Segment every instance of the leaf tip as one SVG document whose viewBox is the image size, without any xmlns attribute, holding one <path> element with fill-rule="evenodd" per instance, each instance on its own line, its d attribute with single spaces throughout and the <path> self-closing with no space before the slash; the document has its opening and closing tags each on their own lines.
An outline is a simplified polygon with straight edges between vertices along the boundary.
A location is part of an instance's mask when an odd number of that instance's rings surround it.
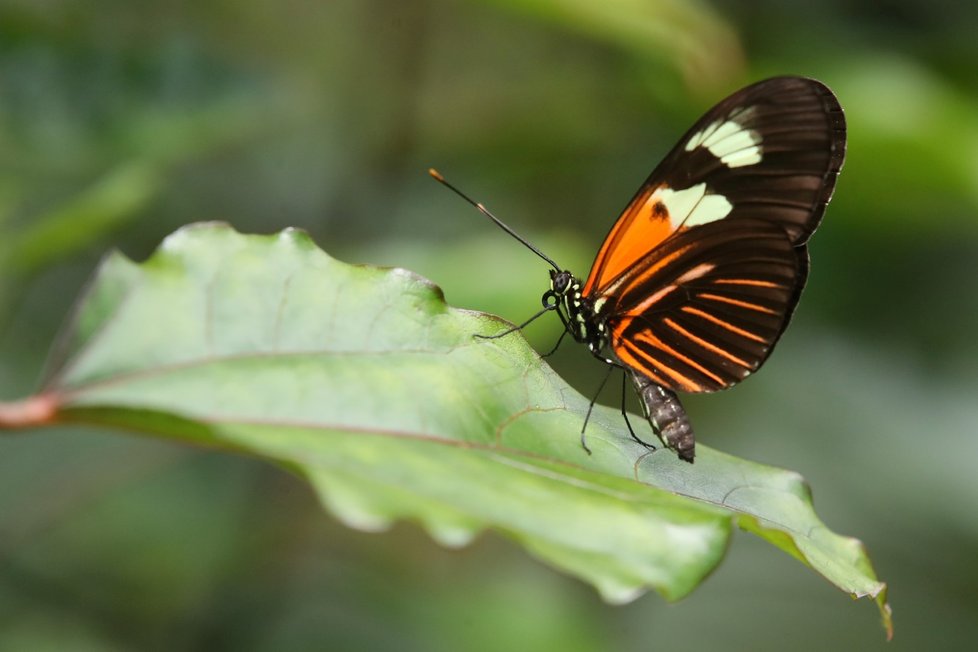
<svg viewBox="0 0 978 652">
<path fill-rule="evenodd" d="M 607 603 L 613 605 L 622 605 L 630 603 L 642 596 L 646 591 L 646 587 L 638 585 L 622 584 L 616 582 L 598 581 L 596 587 L 602 599 Z"/>
<path fill-rule="evenodd" d="M 310 234 L 305 229 L 290 226 L 278 232 L 275 236 L 278 240 L 290 243 L 291 244 L 304 247 L 313 247 L 318 248 Z"/>
<path fill-rule="evenodd" d="M 160 249 L 165 249 L 179 248 L 184 241 L 198 233 L 203 232 L 210 232 L 227 231 L 238 233 L 229 223 L 222 221 L 215 220 L 209 221 L 195 222 L 182 226 L 172 233 L 164 238 L 160 245 Z"/>
<path fill-rule="evenodd" d="M 427 294 L 429 298 L 438 304 L 443 308 L 447 308 L 447 302 L 443 291 L 441 287 L 429 279 L 417 273 L 407 269 L 399 267 L 393 267 L 388 270 L 389 274 L 400 279 L 417 288 L 419 294 Z"/>
<path fill-rule="evenodd" d="M 459 549 L 468 545 L 474 540 L 478 533 L 478 528 L 444 523 L 429 522 L 424 525 L 430 537 L 439 544 L 450 549 Z"/>
<path fill-rule="evenodd" d="M 892 641 L 894 634 L 894 628 L 892 608 L 888 601 L 888 585 L 884 582 L 879 582 L 879 588 L 874 594 L 870 594 L 874 599 L 880 611 L 882 624 L 885 632 L 887 641 Z M 854 598 L 862 597 L 858 595 L 853 595 Z"/>
</svg>

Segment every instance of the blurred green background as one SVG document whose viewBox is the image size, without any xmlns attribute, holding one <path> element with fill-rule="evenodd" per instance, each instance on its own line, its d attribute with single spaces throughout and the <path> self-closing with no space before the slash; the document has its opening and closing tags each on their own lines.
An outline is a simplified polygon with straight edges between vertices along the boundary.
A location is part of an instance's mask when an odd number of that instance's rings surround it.
<svg viewBox="0 0 978 652">
<path fill-rule="evenodd" d="M 978 4 L 945 1 L 823 2 L 632 0 L 384 0 L 161 2 L 8 0 L 0 3 L 0 401 L 33 392 L 50 342 L 101 255 L 113 247 L 141 260 L 170 232 L 189 221 L 226 220 L 242 231 L 266 233 L 299 225 L 340 260 L 410 267 L 442 285 L 450 303 L 521 320 L 535 310 L 547 282 L 547 267 L 426 176 L 434 165 L 557 259 L 582 275 L 617 212 L 667 149 L 706 107 L 750 80 L 787 73 L 816 76 L 835 90 L 848 114 L 850 155 L 825 220 L 812 242 L 813 274 L 792 326 L 761 373 L 733 391 L 686 400 L 701 441 L 719 449 L 804 473 L 828 527 L 864 540 L 895 607 L 896 640 L 885 645 L 873 602 L 854 603 L 785 554 L 739 533 L 724 564 L 694 595 L 675 605 L 650 594 L 623 608 L 604 605 L 591 588 L 551 571 L 494 533 L 461 551 L 445 551 L 407 523 L 382 536 L 350 531 L 323 515 L 306 485 L 265 463 L 115 433 L 61 429 L 0 438 L 0 650 L 471 650 L 526 649 L 597 650 L 963 649 L 973 642 L 978 613 L 978 70 Z M 579 347 L 565 345 L 552 364 L 585 394 L 592 393 L 601 366 Z M 539 349 L 552 345 L 560 326 L 553 318 L 535 323 L 526 334 Z"/>
</svg>

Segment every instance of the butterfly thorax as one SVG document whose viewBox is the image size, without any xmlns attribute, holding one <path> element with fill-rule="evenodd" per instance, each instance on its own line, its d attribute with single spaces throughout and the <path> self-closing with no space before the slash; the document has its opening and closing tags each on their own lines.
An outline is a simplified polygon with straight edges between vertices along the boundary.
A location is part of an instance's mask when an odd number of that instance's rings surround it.
<svg viewBox="0 0 978 652">
<path fill-rule="evenodd" d="M 592 354 L 603 358 L 602 352 L 608 341 L 607 332 L 604 319 L 598 313 L 592 300 L 582 295 L 582 282 L 570 272 L 566 271 L 551 271 L 551 289 L 543 295 L 542 300 L 544 307 L 556 310 L 566 329 L 576 341 L 587 345 Z"/>
</svg>

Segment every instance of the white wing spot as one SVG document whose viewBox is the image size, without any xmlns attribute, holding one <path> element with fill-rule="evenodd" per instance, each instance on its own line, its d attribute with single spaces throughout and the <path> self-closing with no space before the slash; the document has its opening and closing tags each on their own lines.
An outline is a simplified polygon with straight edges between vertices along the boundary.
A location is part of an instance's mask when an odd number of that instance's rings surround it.
<svg viewBox="0 0 978 652">
<path fill-rule="evenodd" d="M 732 205 L 723 195 L 706 194 L 706 183 L 700 183 L 687 189 L 677 190 L 662 188 L 655 193 L 666 206 L 673 228 L 683 227 L 687 228 L 708 223 L 724 218 L 732 209 Z"/>
<path fill-rule="evenodd" d="M 761 137 L 756 131 L 743 127 L 739 120 L 749 117 L 753 110 L 752 108 L 742 108 L 730 114 L 729 119 L 715 121 L 702 130 L 692 135 L 685 145 L 685 151 L 691 151 L 699 147 L 705 147 L 725 165 L 732 168 L 756 164 L 762 160 Z"/>
</svg>

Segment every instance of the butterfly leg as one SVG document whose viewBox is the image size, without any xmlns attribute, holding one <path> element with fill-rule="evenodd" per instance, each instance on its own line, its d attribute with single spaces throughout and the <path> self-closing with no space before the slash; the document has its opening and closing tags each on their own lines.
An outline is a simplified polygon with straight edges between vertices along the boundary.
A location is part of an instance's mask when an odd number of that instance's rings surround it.
<svg viewBox="0 0 978 652">
<path fill-rule="evenodd" d="M 585 451 L 590 455 L 592 451 L 591 451 L 586 442 L 586 428 L 597 399 L 607 382 L 615 366 L 609 366 L 608 371 L 591 400 L 584 421 L 581 432 L 581 444 Z"/>
<path fill-rule="evenodd" d="M 532 316 L 521 324 L 512 327 L 500 333 L 490 335 L 474 334 L 473 337 L 480 339 L 498 339 L 506 336 L 514 332 L 519 331 L 544 314 L 555 309 L 553 306 L 545 306 L 545 307 Z"/>
<path fill-rule="evenodd" d="M 541 358 L 548 358 L 556 352 L 564 338 L 569 331 L 564 330 L 559 337 L 556 343 L 551 350 L 541 356 Z"/>
<path fill-rule="evenodd" d="M 622 382 L 621 405 L 621 413 L 623 417 L 630 434 L 633 439 L 644 447 L 652 451 L 656 450 L 656 446 L 643 440 L 637 436 L 630 422 L 626 408 L 626 383 L 629 372 L 623 369 Z M 654 431 L 657 436 L 660 434 L 653 424 Z"/>
</svg>

